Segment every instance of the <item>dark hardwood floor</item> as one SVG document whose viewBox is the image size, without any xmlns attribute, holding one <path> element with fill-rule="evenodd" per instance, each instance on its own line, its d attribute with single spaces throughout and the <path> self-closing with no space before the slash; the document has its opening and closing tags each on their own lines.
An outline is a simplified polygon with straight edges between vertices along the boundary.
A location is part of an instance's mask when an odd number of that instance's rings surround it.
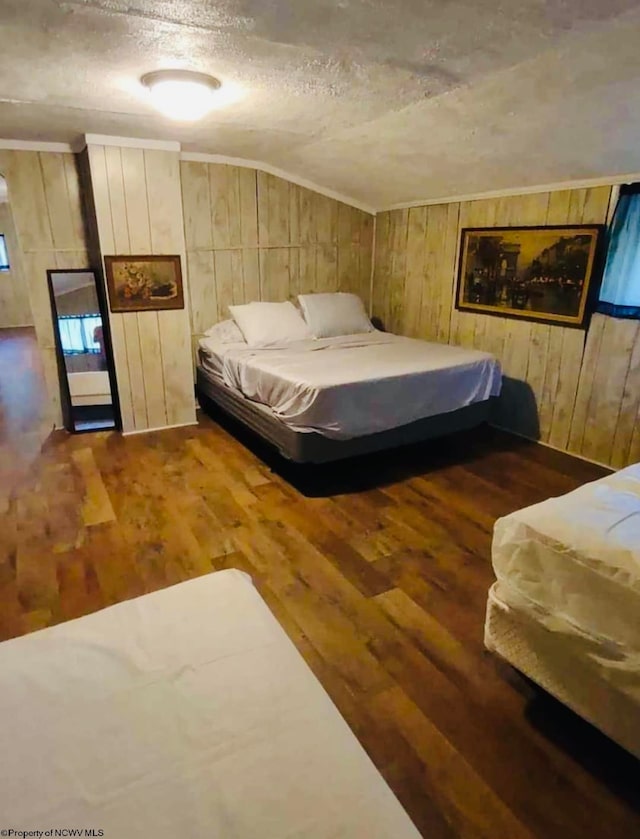
<svg viewBox="0 0 640 839">
<path fill-rule="evenodd" d="M 46 420 L 46 390 L 39 351 L 34 329 L 30 327 L 0 329 L 0 511 L 6 509 L 7 497 L 23 476 L 34 457 L 39 453 L 41 445 L 50 432 Z"/>
<path fill-rule="evenodd" d="M 496 517 L 605 474 L 600 468 L 487 428 L 410 449 L 313 470 L 285 468 L 273 457 L 265 462 L 222 427 L 202 415 L 199 426 L 125 438 L 115 434 L 55 435 L 12 500 L 0 530 L 0 637 L 8 638 L 91 612 L 113 603 L 217 569 L 236 567 L 246 570 L 426 838 L 481 837 L 488 839 L 621 839 L 640 835 L 639 763 L 483 649 L 482 640 L 486 593 L 493 579 L 490 558 L 491 530 Z"/>
</svg>

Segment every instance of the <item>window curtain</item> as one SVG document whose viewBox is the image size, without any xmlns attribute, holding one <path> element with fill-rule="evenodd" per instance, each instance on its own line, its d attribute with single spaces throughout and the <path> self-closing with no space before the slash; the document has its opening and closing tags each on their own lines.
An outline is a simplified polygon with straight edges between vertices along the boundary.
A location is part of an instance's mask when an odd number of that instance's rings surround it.
<svg viewBox="0 0 640 839">
<path fill-rule="evenodd" d="M 605 270 L 600 292 L 600 300 L 597 310 L 608 315 L 625 318 L 640 318 L 640 192 L 636 189 L 621 192 L 611 226 Z"/>
<path fill-rule="evenodd" d="M 59 316 L 58 321 L 59 331 L 63 352 L 67 354 L 88 353 L 98 353 L 102 350 L 99 341 L 94 340 L 97 328 L 102 326 L 101 317 L 94 314 L 78 316 Z"/>
<path fill-rule="evenodd" d="M 5 236 L 2 234 L 0 234 L 0 271 L 9 271 L 10 267 L 7 249 L 6 246 Z"/>
</svg>

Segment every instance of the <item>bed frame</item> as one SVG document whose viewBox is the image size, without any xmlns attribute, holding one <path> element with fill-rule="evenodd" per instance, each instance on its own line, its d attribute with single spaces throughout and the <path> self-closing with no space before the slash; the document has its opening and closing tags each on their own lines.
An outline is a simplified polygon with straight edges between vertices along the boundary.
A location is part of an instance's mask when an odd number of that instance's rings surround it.
<svg viewBox="0 0 640 839">
<path fill-rule="evenodd" d="M 485 624 L 484 644 L 489 651 L 496 654 L 631 753 L 640 759 L 640 719 L 638 703 L 609 682 L 598 666 L 596 657 L 592 659 L 584 653 L 584 644 L 566 636 L 563 643 L 558 643 L 557 635 L 526 614 L 505 606 L 495 592 L 497 584 L 490 589 Z"/>
<path fill-rule="evenodd" d="M 478 426 L 489 419 L 491 399 L 471 405 L 455 411 L 423 419 L 385 431 L 346 440 L 329 438 L 315 432 L 303 432 L 292 429 L 281 420 L 266 406 L 252 401 L 208 375 L 201 367 L 197 365 L 196 391 L 201 407 L 206 410 L 208 400 L 247 427 L 273 447 L 286 459 L 294 462 L 319 464 L 398 447 L 439 437 Z"/>
</svg>

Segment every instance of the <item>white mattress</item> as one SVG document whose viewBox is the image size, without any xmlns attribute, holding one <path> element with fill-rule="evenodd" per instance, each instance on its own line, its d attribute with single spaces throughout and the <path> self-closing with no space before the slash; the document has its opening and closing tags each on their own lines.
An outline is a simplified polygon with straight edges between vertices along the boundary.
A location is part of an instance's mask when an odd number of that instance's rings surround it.
<svg viewBox="0 0 640 839">
<path fill-rule="evenodd" d="M 532 614 L 510 606 L 502 599 L 499 582 L 490 588 L 485 627 L 485 646 L 502 657 L 541 686 L 635 755 L 640 757 L 640 711 L 638 691 L 633 689 L 628 675 L 619 669 L 615 660 L 602 653 L 601 646 L 575 633 L 551 631 Z"/>
<path fill-rule="evenodd" d="M 217 344 L 204 338 L 199 342 L 206 370 L 220 376 L 226 385 L 238 390 L 249 399 L 269 406 L 279 418 L 297 431 L 316 431 L 330 437 L 346 439 L 384 431 L 424 418 L 454 411 L 499 394 L 501 383 L 500 363 L 490 354 L 447 345 L 434 344 L 376 331 L 368 334 L 295 342 L 274 348 L 252 348 L 244 344 Z"/>
<path fill-rule="evenodd" d="M 0 644 L 0 714 L 4 722 L 0 730 L 0 808 L 3 829 L 91 828 L 118 839 L 172 839 L 176 837 L 240 839 L 416 839 L 420 836 L 352 733 L 245 575 L 225 570 L 105 609 L 93 615 Z"/>
<path fill-rule="evenodd" d="M 497 580 L 489 594 L 484 643 L 634 753 L 640 756 L 640 463 L 563 496 L 547 500 L 499 519 L 495 524 L 492 555 Z"/>
<path fill-rule="evenodd" d="M 595 482 L 589 483 L 568 494 L 524 509 L 498 520 L 494 528 L 493 564 L 502 594 L 508 597 L 511 604 L 544 616 L 552 616 L 574 631 L 606 644 L 613 650 L 631 652 L 640 658 L 640 463 Z"/>
</svg>

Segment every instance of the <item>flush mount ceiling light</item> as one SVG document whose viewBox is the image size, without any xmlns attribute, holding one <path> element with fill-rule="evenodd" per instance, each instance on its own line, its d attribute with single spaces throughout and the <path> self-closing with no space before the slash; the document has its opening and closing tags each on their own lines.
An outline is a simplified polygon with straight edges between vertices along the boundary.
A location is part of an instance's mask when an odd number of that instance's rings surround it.
<svg viewBox="0 0 640 839">
<path fill-rule="evenodd" d="M 185 70 L 161 70 L 145 74 L 141 79 L 142 84 L 148 89 L 154 106 L 169 118 L 180 121 L 194 121 L 200 119 L 216 106 L 217 102 L 216 92 L 221 88 L 221 82 L 212 76 L 202 73 Z"/>
</svg>

